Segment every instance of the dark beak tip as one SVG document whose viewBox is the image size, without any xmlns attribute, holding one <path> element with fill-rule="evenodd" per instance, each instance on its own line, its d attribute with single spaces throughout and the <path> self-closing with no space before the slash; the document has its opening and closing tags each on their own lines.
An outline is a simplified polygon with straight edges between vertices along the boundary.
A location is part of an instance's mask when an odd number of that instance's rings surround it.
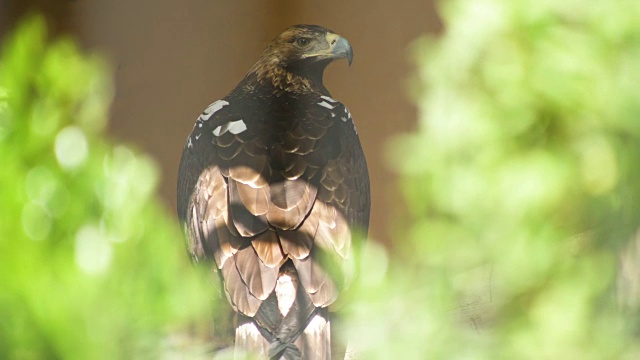
<svg viewBox="0 0 640 360">
<path fill-rule="evenodd" d="M 350 67 L 353 61 L 353 50 L 349 42 L 344 38 L 340 37 L 336 46 L 334 49 L 334 53 L 337 57 L 346 58 Z"/>
</svg>

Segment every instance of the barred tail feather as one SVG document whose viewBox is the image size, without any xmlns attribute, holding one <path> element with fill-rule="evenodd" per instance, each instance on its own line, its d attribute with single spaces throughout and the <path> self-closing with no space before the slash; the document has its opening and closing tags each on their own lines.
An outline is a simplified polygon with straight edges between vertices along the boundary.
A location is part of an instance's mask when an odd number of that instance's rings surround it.
<svg viewBox="0 0 640 360">
<path fill-rule="evenodd" d="M 243 350 L 255 355 L 262 359 L 277 360 L 331 360 L 331 338 L 330 323 L 327 309 L 315 307 L 308 294 L 299 284 L 297 272 L 291 262 L 286 262 L 279 271 L 277 287 L 262 304 L 253 318 L 240 316 L 236 330 L 236 350 Z"/>
<path fill-rule="evenodd" d="M 303 355 L 303 359 L 331 359 L 331 340 L 330 321 L 322 314 L 316 314 L 309 323 L 303 333 L 296 342 L 296 344 L 302 351 Z"/>
<path fill-rule="evenodd" d="M 267 358 L 269 344 L 252 321 L 248 321 L 240 324 L 236 327 L 235 348 L 236 356 L 244 353 L 248 353 L 258 357 L 259 359 L 263 359 Z"/>
</svg>

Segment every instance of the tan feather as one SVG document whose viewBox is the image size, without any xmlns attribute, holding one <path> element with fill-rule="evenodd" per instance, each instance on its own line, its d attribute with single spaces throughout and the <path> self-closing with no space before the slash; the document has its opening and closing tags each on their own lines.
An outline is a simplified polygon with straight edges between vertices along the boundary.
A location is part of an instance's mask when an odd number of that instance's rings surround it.
<svg viewBox="0 0 640 360">
<path fill-rule="evenodd" d="M 299 144 L 296 150 L 292 151 L 296 154 L 301 155 L 306 155 L 310 153 L 314 150 L 315 150 L 316 141 L 312 139 L 308 138 L 303 139 L 299 140 Z"/>
<path fill-rule="evenodd" d="M 292 136 L 283 135 L 283 141 L 281 146 L 283 150 L 287 152 L 292 153 L 298 150 L 301 145 L 303 139 L 299 139 Z"/>
<path fill-rule="evenodd" d="M 231 146 L 237 140 L 235 135 L 234 135 L 230 132 L 224 132 L 222 135 L 213 137 L 213 142 L 221 148 L 227 148 Z M 240 144 L 236 144 L 237 147 Z"/>
<path fill-rule="evenodd" d="M 235 183 L 239 196 L 242 203 L 250 213 L 256 216 L 266 214 L 269 208 L 270 199 L 269 198 L 269 187 L 265 186 L 260 188 L 255 188 L 249 185 L 241 183 Z"/>
<path fill-rule="evenodd" d="M 237 182 L 233 178 L 228 179 L 229 212 L 232 223 L 237 230 L 239 235 L 245 237 L 252 237 L 268 229 L 267 219 L 265 215 L 254 215 L 247 209 L 240 196 Z M 261 195 L 254 191 L 253 196 L 254 203 L 251 203 L 251 195 L 246 195 L 247 199 L 255 211 L 260 210 L 261 203 L 256 203 L 255 201 L 267 201 L 263 198 L 257 198 Z M 251 187 L 242 188 L 248 192 L 251 192 Z"/>
<path fill-rule="evenodd" d="M 298 273 L 300 282 L 308 293 L 316 293 L 325 282 L 327 278 L 327 274 L 323 271 L 321 266 L 317 262 L 313 255 L 311 255 L 303 259 L 292 259 L 294 265 Z"/>
<path fill-rule="evenodd" d="M 286 180 L 270 185 L 271 204 L 267 213 L 267 218 L 271 224 L 278 228 L 285 230 L 293 229 L 299 226 L 309 212 L 313 204 L 317 192 L 317 188 L 302 180 Z"/>
<path fill-rule="evenodd" d="M 307 167 L 306 163 L 304 161 L 300 161 L 289 167 L 284 171 L 283 172 L 284 177 L 289 180 L 295 180 L 299 178 L 304 174 Z"/>
<path fill-rule="evenodd" d="M 238 143 L 232 143 L 228 145 L 230 146 L 224 147 L 220 147 L 217 149 L 217 153 L 220 158 L 228 161 L 233 159 L 242 151 L 243 147 Z"/>
<path fill-rule="evenodd" d="M 255 141 L 252 142 L 244 143 L 243 146 L 244 151 L 249 155 L 253 156 L 265 154 L 265 148 L 258 146 Z"/>
<path fill-rule="evenodd" d="M 326 251 L 336 251 L 343 259 L 348 257 L 350 251 L 351 239 L 351 234 L 348 223 L 344 215 L 334 207 L 326 204 L 318 200 L 314 206 L 312 214 L 319 216 L 319 222 L 315 238 L 315 243 L 320 247 Z"/>
<path fill-rule="evenodd" d="M 254 316 L 258 310 L 261 303 L 261 301 L 250 293 L 249 289 L 242 279 L 234 261 L 226 261 L 222 269 L 222 273 L 226 292 L 230 301 L 238 311 L 248 316 Z"/>
<path fill-rule="evenodd" d="M 271 230 L 267 230 L 253 239 L 251 243 L 261 261 L 268 267 L 276 267 L 283 261 L 284 257 L 278 239 L 278 237 L 275 232 Z"/>
<path fill-rule="evenodd" d="M 241 245 L 241 242 L 235 240 L 233 236 L 229 231 L 225 222 L 225 215 L 227 211 L 227 186 L 218 167 L 209 167 L 201 173 L 198 183 L 198 187 L 202 189 L 197 200 L 197 204 L 194 204 L 194 220 L 199 218 L 199 223 L 194 225 L 201 230 L 204 239 L 197 238 L 201 243 L 202 249 L 193 249 L 197 251 L 203 251 L 212 253 L 217 266 L 221 269 L 226 260 L 234 254 Z"/>
<path fill-rule="evenodd" d="M 338 176 L 336 175 L 331 175 L 335 172 L 337 172 L 337 169 L 333 168 L 325 168 L 322 175 L 320 183 L 327 189 L 331 191 L 333 191 L 337 188 L 340 183 L 339 181 L 338 181 L 334 179 Z"/>
<path fill-rule="evenodd" d="M 315 293 L 310 293 L 309 295 L 311 299 L 315 306 L 320 307 L 324 307 L 328 306 L 334 302 L 338 296 L 338 292 L 333 282 L 330 278 L 327 278 L 325 282 L 321 286 Z"/>
<path fill-rule="evenodd" d="M 232 257 L 242 245 L 242 238 L 237 237 L 230 233 L 227 223 L 225 223 L 224 218 L 220 217 L 215 220 L 215 231 L 216 231 L 219 248 L 218 250 L 214 249 L 214 257 L 219 268 L 222 268 L 228 259 Z"/>
<path fill-rule="evenodd" d="M 340 182 L 334 192 L 334 197 L 339 203 L 343 203 L 347 197 L 347 188 L 345 184 Z"/>
<path fill-rule="evenodd" d="M 291 257 L 298 259 L 302 259 L 308 257 L 314 242 L 319 222 L 318 214 L 312 210 L 308 217 L 304 220 L 302 224 L 298 229 L 289 231 L 287 230 L 278 230 L 278 233 L 283 250 L 287 254 Z"/>
<path fill-rule="evenodd" d="M 249 153 L 243 152 L 238 159 L 238 165 L 231 167 L 229 171 L 230 177 L 231 177 L 241 183 L 250 185 L 253 187 L 262 187 L 268 182 L 270 175 L 270 170 L 267 156 L 263 155 L 250 155 Z"/>
<path fill-rule="evenodd" d="M 293 127 L 291 131 L 287 132 L 289 136 L 295 139 L 302 139 L 307 137 L 307 130 L 302 127 L 300 123 L 297 124 L 297 125 Z"/>
<path fill-rule="evenodd" d="M 308 257 L 314 241 L 313 236 L 302 232 L 299 230 L 278 230 L 278 234 L 282 245 L 283 251 L 291 257 L 298 259 L 302 259 Z"/>
<path fill-rule="evenodd" d="M 204 218 L 219 218 L 227 208 L 227 186 L 222 175 L 217 167 L 213 167 L 206 170 L 203 180 L 203 186 L 206 186 L 205 199 L 203 203 L 205 206 L 202 213 Z"/>
<path fill-rule="evenodd" d="M 317 140 L 321 138 L 326 135 L 327 129 L 328 128 L 322 127 L 312 127 L 314 128 L 309 128 L 306 132 L 304 137 L 314 140 Z"/>
<path fill-rule="evenodd" d="M 330 127 L 335 124 L 333 119 L 332 121 L 332 117 L 326 116 L 324 116 L 320 114 L 315 114 L 317 115 L 312 118 L 313 123 L 314 123 L 319 126 L 315 127 L 316 128 L 326 128 Z"/>
<path fill-rule="evenodd" d="M 267 267 L 259 258 L 252 246 L 247 246 L 237 252 L 234 256 L 235 263 L 239 273 L 244 282 L 248 287 L 252 295 L 261 300 L 265 300 L 275 287 L 278 273 L 278 268 Z"/>
<path fill-rule="evenodd" d="M 198 221 L 198 217 L 195 205 L 192 210 L 191 224 L 186 226 L 186 230 L 188 233 L 187 240 L 188 250 L 189 254 L 193 257 L 198 261 L 205 257 L 205 252 L 200 231 L 201 227 Z M 206 240 L 208 234 L 205 230 L 202 234 Z"/>
</svg>

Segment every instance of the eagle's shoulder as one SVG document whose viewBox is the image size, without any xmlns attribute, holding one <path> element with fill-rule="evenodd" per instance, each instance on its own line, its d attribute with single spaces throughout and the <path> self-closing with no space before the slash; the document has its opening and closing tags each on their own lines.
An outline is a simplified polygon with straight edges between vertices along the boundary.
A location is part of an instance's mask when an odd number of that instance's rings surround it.
<svg viewBox="0 0 640 360">
<path fill-rule="evenodd" d="M 322 115 L 329 118 L 333 120 L 339 124 L 341 123 L 349 125 L 354 131 L 354 134 L 357 134 L 353 120 L 352 116 L 348 108 L 341 102 L 337 100 L 330 96 L 324 95 L 318 95 L 315 99 L 313 106 L 315 106 L 319 108 Z"/>
</svg>

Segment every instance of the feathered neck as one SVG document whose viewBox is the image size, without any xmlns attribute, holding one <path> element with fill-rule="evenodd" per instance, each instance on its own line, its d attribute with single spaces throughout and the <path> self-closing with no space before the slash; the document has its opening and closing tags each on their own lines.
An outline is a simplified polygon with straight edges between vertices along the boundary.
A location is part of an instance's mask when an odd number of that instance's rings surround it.
<svg viewBox="0 0 640 360">
<path fill-rule="evenodd" d="M 316 92 L 327 95 L 328 92 L 323 83 L 323 76 L 324 70 L 329 62 L 318 62 L 312 63 L 300 61 L 288 63 L 269 53 L 268 48 L 263 55 L 250 70 L 245 78 L 245 82 L 250 86 L 260 85 L 272 88 L 277 93 L 287 92 L 304 94 Z"/>
</svg>

